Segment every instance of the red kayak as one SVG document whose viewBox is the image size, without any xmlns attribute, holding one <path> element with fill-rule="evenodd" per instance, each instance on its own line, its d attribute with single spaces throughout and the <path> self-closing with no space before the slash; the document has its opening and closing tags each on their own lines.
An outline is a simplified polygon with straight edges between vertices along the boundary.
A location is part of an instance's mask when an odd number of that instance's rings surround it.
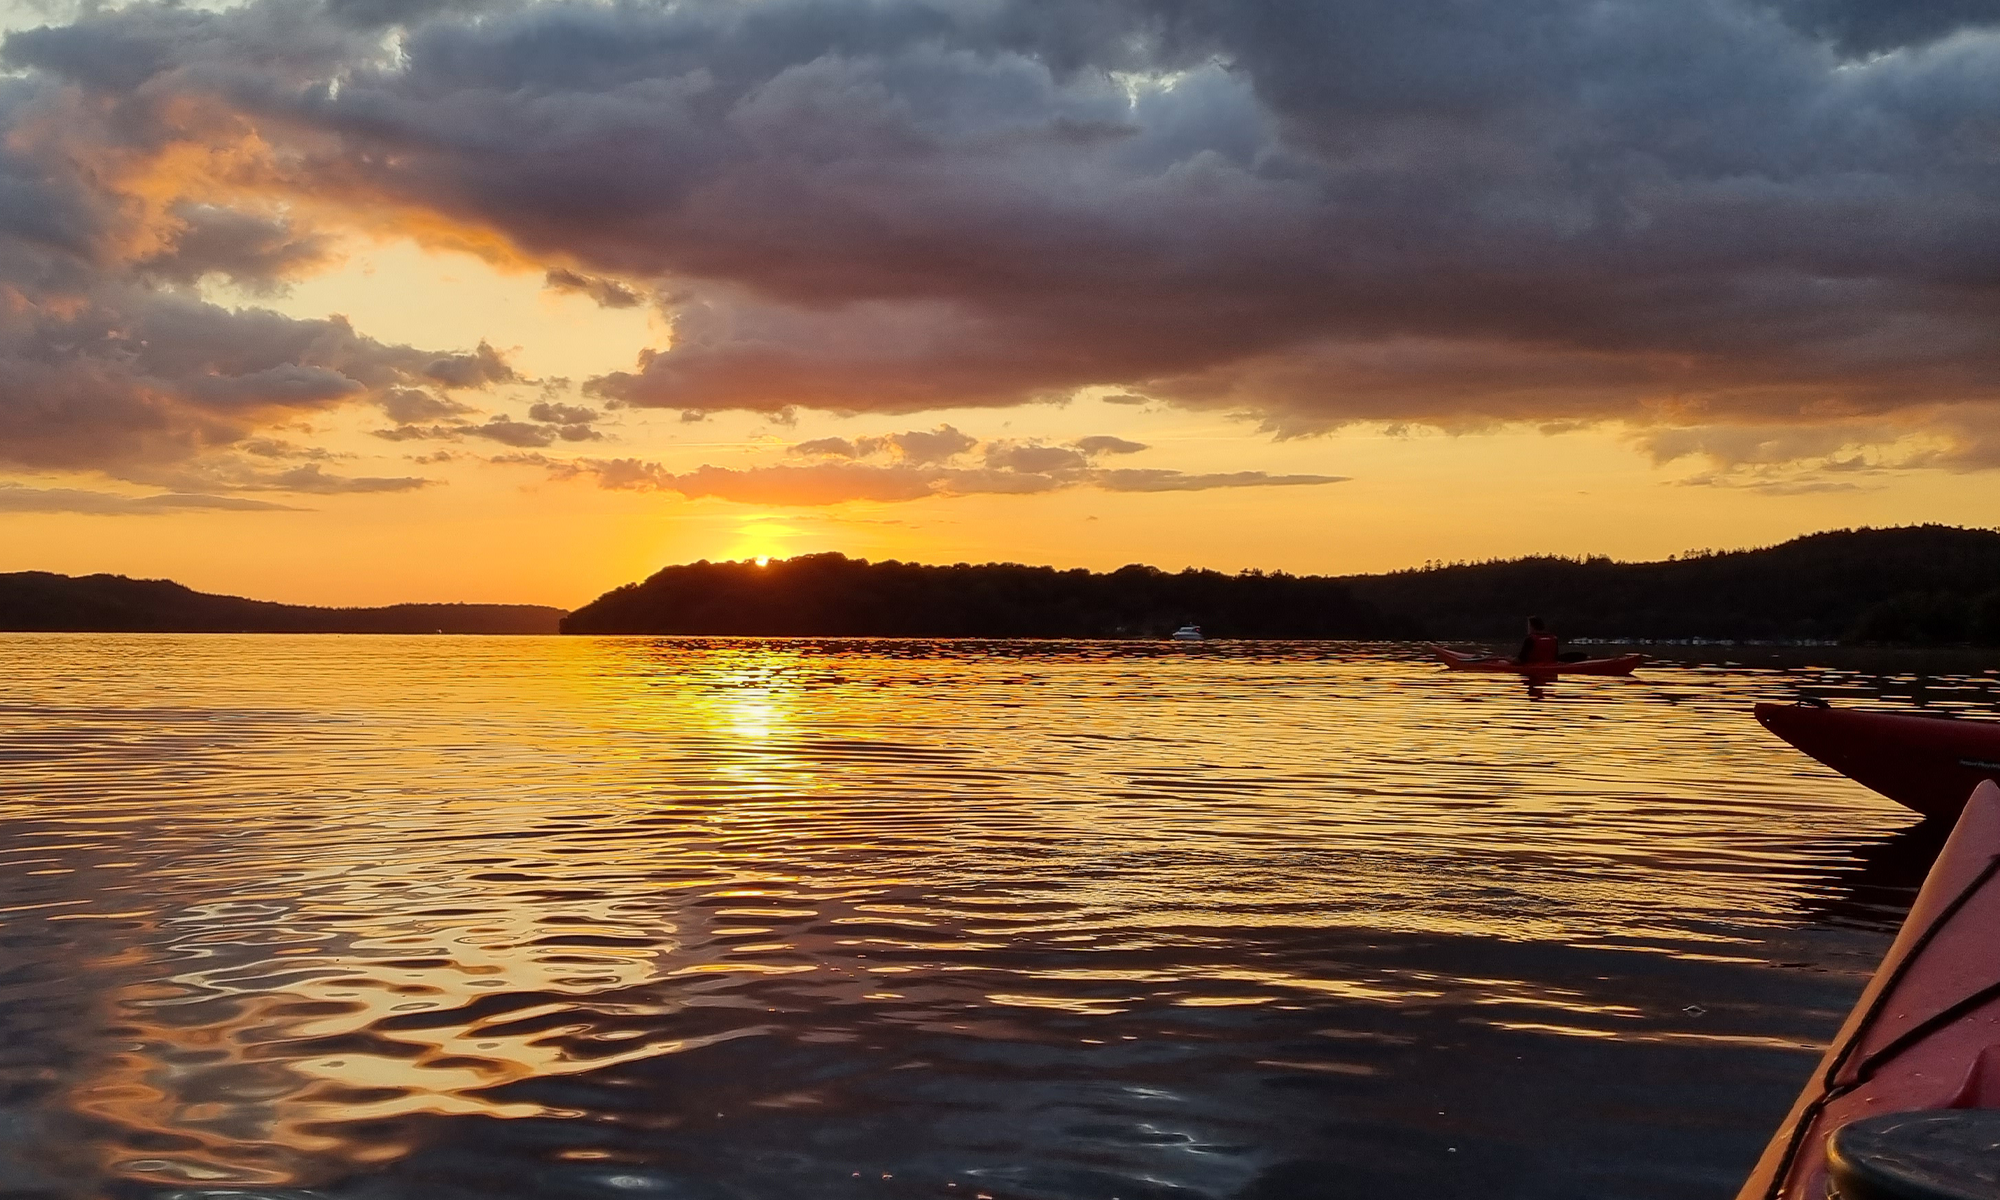
<svg viewBox="0 0 2000 1200">
<path fill-rule="evenodd" d="M 1911 714 L 1889 714 L 1830 708 L 1820 702 L 1793 704 L 1757 703 L 1755 716 L 1768 730 L 1818 761 L 1897 802 L 1930 817 L 1955 818 L 1973 788 L 1983 780 L 2000 779 L 2000 722 Z"/>
<path fill-rule="evenodd" d="M 2000 786 L 1988 781 L 1974 789 L 1892 947 L 1738 1197 L 1742 1200 L 1824 1200 L 1828 1197 L 2000 1197 L 2000 1110 Z"/>
<path fill-rule="evenodd" d="M 1536 676 L 1567 674 L 1608 675 L 1628 675 L 1644 661 L 1644 655 L 1630 654 L 1608 658 L 1523 664 L 1515 660 L 1486 654 L 1467 654 L 1434 645 L 1431 650 L 1449 667 L 1454 670 L 1511 673 Z"/>
</svg>

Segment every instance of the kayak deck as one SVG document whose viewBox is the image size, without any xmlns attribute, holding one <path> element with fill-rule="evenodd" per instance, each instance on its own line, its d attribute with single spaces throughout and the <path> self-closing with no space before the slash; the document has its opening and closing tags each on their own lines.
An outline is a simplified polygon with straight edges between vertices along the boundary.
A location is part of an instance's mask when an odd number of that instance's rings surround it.
<svg viewBox="0 0 2000 1200">
<path fill-rule="evenodd" d="M 1759 703 L 1753 711 L 1761 725 L 1807 755 L 1887 797 L 1930 818 L 1955 819 L 1974 788 L 1983 780 L 2000 780 L 2000 722 L 1904 713 L 1878 713 L 1828 707 L 1822 703 L 1800 704 Z"/>
<path fill-rule="evenodd" d="M 1842 1127 L 1860 1119 L 1901 1112 L 2000 1107 L 2000 786 L 1987 780 L 1973 792 L 1889 952 L 1741 1192 L 1737 1200 L 1821 1200 L 1827 1193 L 1827 1140 Z"/>
</svg>

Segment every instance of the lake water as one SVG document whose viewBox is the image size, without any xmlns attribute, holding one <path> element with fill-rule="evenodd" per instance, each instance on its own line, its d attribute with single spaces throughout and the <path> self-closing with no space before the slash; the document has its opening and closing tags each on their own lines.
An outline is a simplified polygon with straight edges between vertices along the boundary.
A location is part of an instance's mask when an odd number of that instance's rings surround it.
<svg viewBox="0 0 2000 1200">
<path fill-rule="evenodd" d="M 784 642 L 631 639 L 4 635 L 0 645 L 0 1192 L 13 1197 L 691 1198 L 1648 1197 L 1727 1200 L 1881 954 L 1937 843 L 1909 814 L 1801 758 L 1754 725 L 1750 702 L 1800 693 L 1994 712 L 1996 676 L 1678 664 L 1622 679 L 1566 679 L 1534 697 L 1518 679 L 1444 673 L 1412 647 L 1328 644 Z"/>
</svg>

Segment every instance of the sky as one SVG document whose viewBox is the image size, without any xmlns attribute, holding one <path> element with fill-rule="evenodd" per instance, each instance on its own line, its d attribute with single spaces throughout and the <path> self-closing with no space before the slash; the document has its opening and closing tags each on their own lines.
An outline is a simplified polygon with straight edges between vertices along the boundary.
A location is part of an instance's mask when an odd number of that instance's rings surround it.
<svg viewBox="0 0 2000 1200">
<path fill-rule="evenodd" d="M 862 558 L 1345 573 L 1535 553 L 1651 558 L 1860 524 L 2000 524 L 2000 18 L 1987 0 L 686 0 L 255 0 L 232 4 L 7 2 L 0 20 L 0 570 L 109 571 L 288 602 L 517 601 L 573 606 L 673 562 L 838 550 Z"/>
</svg>

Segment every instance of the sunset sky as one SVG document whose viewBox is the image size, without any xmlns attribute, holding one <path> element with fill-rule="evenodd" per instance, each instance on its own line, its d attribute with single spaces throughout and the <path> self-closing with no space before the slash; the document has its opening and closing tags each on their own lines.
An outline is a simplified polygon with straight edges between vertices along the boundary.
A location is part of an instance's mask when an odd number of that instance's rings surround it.
<svg viewBox="0 0 2000 1200">
<path fill-rule="evenodd" d="M 1645 558 L 1859 524 L 2000 524 L 2000 15 L 1976 0 L 727 0 L 651 3 L 323 0 L 79 5 L 11 2 L 0 100 L 0 570 L 110 571 L 283 601 L 513 600 L 574 606 L 670 562 L 835 550 L 870 558 L 1347 572 L 1539 552 Z"/>
</svg>

